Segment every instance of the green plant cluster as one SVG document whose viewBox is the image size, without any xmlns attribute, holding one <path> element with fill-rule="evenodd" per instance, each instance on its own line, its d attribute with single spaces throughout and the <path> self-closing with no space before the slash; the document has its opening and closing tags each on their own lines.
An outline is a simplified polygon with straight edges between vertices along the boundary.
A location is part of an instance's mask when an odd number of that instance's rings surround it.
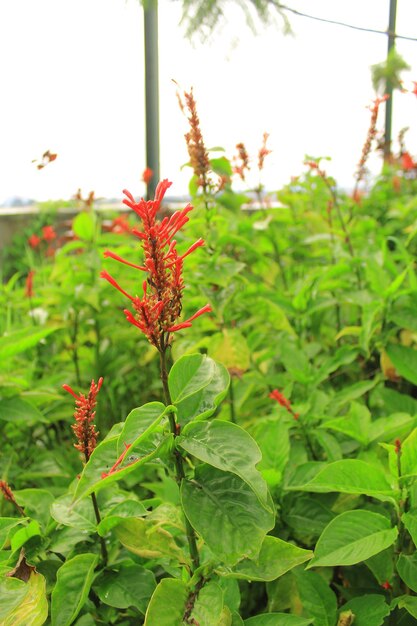
<svg viewBox="0 0 417 626">
<path fill-rule="evenodd" d="M 133 263 L 141 264 L 137 237 L 106 231 L 94 210 L 79 212 L 69 235 L 49 258 L 26 245 L 18 269 L 0 288 L 0 479 L 12 489 L 14 500 L 0 498 L 0 623 L 9 626 L 41 625 L 196 626 L 354 626 L 412 625 L 417 618 L 417 287 L 415 268 L 417 221 L 416 179 L 397 165 L 386 166 L 368 194 L 354 200 L 339 190 L 318 161 L 271 199 L 259 187 L 254 197 L 232 191 L 232 164 L 223 156 L 211 160 L 212 171 L 224 181 L 216 193 L 201 194 L 195 178 L 190 185 L 195 210 L 177 244 L 184 249 L 201 236 L 207 244 L 185 261 L 184 320 L 208 301 L 213 310 L 176 335 L 169 357 L 168 402 L 164 397 L 157 351 L 123 318 L 124 298 L 98 276 L 115 262 L 102 256 L 108 247 Z M 97 405 L 98 445 L 86 464 L 73 445 L 73 399 L 60 390 L 65 382 L 86 395 L 91 379 L 104 378 Z M 137 273 L 128 266 L 116 267 L 128 293 L 138 293 Z M 35 270 L 30 288 L 25 281 L 28 270 Z"/>
</svg>

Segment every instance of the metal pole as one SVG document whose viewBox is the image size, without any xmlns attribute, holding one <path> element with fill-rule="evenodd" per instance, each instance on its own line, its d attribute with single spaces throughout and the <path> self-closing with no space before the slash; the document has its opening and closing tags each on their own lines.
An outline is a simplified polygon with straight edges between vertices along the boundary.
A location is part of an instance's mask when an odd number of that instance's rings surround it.
<svg viewBox="0 0 417 626">
<path fill-rule="evenodd" d="M 158 4 L 157 0 L 148 0 L 144 5 L 144 35 L 145 57 L 145 104 L 146 126 L 146 165 L 154 172 L 151 180 L 147 186 L 147 200 L 154 197 L 155 189 L 160 177 L 159 127 L 159 88 L 158 53 Z"/>
<path fill-rule="evenodd" d="M 392 127 L 393 95 L 393 89 L 391 81 L 387 80 L 386 82 L 385 93 L 389 96 L 386 102 L 385 117 L 385 130 L 384 153 L 384 161 L 389 162 L 391 155 Z M 397 0 L 390 0 L 389 14 L 388 41 L 388 56 L 395 43 L 396 16 L 397 8 Z"/>
</svg>

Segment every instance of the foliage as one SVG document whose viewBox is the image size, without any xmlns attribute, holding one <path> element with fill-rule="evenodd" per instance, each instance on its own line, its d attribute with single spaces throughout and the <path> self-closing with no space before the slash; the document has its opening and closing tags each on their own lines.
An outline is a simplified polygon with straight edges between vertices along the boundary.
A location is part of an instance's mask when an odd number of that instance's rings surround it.
<svg viewBox="0 0 417 626">
<path fill-rule="evenodd" d="M 417 231 L 416 172 L 398 158 L 387 164 L 371 189 L 349 197 L 323 169 L 323 160 L 308 158 L 305 171 L 273 196 L 266 196 L 260 183 L 244 194 L 233 191 L 236 162 L 216 155 L 203 182 L 194 173 L 190 186 L 194 210 L 163 254 L 164 229 L 148 225 L 149 243 L 156 234 L 161 245 L 145 249 L 146 270 L 130 216 L 104 220 L 90 205 L 76 215 L 71 225 L 43 222 L 31 243 L 16 242 L 16 266 L 1 286 L 0 351 L 0 493 L 0 619 L 2 624 L 95 625 L 308 626 L 412 624 L 417 616 L 417 421 L 415 236 Z M 127 293 L 132 303 L 131 322 L 148 296 L 157 299 L 153 324 L 160 324 L 168 277 L 170 288 L 182 286 L 175 312 L 185 323 L 165 318 L 156 342 L 146 323 L 127 325 L 122 311 Z M 125 260 L 116 269 L 122 295 L 104 280 L 116 258 Z M 155 250 L 166 266 L 162 275 L 155 270 Z M 74 428 L 72 397 L 61 390 L 63 383 L 78 403 Z M 159 218 L 175 221 L 168 209 L 161 206 Z M 146 206 L 129 201 L 142 220 Z M 184 281 L 168 271 L 181 265 Z"/>
</svg>

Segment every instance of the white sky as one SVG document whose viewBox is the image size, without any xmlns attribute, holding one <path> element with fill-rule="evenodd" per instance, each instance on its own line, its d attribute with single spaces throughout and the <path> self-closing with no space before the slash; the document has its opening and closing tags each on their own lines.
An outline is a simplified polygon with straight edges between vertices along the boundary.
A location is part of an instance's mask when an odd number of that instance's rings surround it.
<svg viewBox="0 0 417 626">
<path fill-rule="evenodd" d="M 317 22 L 288 14 L 296 36 L 284 37 L 278 24 L 259 28 L 257 37 L 247 28 L 242 12 L 231 2 L 227 12 L 227 22 L 206 44 L 184 40 L 184 28 L 180 26 L 181 2 L 171 0 L 159 0 L 160 61 L 161 175 L 173 181 L 172 194 L 186 193 L 190 172 L 179 168 L 188 160 L 183 136 L 188 127 L 178 107 L 172 78 L 186 89 L 193 86 L 207 147 L 221 145 L 231 157 L 237 142 L 243 141 L 255 157 L 264 131 L 270 133 L 270 148 L 274 150 L 267 162 L 264 179 L 267 189 L 275 190 L 302 171 L 304 154 L 333 157 L 326 167 L 342 186 L 350 186 L 369 123 L 368 105 L 373 97 L 369 66 L 382 61 L 386 54 L 386 37 Z M 140 178 L 145 165 L 143 19 L 139 0 L 3 0 L 0 4 L 0 81 L 2 88 L 0 115 L 0 202 L 15 195 L 37 199 L 70 198 L 80 186 L 85 194 L 94 189 L 97 196 L 118 197 L 126 186 L 137 196 L 145 192 Z M 289 5 L 303 12 L 382 30 L 387 28 L 389 0 L 288 0 Z M 394 138 L 401 127 L 410 126 L 405 141 L 411 153 L 417 155 L 417 98 L 412 95 L 394 95 Z M 417 0 L 398 0 L 397 33 L 417 37 Z M 417 42 L 397 41 L 397 48 L 413 69 L 403 75 L 407 88 L 417 77 Z M 39 172 L 31 161 L 48 149 L 59 154 L 58 159 Z M 372 161 L 374 172 L 379 169 L 379 160 Z"/>
</svg>

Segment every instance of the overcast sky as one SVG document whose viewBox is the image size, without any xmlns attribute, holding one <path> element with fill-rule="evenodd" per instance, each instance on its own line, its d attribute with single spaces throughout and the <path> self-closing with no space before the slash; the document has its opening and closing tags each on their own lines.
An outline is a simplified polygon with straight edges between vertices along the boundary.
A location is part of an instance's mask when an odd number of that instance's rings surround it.
<svg viewBox="0 0 417 626">
<path fill-rule="evenodd" d="M 369 123 L 369 104 L 373 97 L 369 66 L 385 59 L 387 43 L 386 36 L 361 32 L 289 15 L 295 36 L 283 36 L 279 19 L 266 28 L 259 25 L 256 36 L 247 28 L 242 12 L 232 1 L 226 13 L 227 22 L 203 45 L 197 37 L 191 43 L 184 38 L 179 1 L 159 0 L 160 63 L 161 175 L 173 181 L 172 194 L 185 194 L 190 172 L 180 166 L 188 160 L 183 136 L 187 128 L 175 96 L 174 78 L 185 90 L 193 86 L 207 146 L 223 146 L 231 157 L 237 142 L 243 141 L 255 156 L 264 132 L 270 133 L 270 155 L 263 180 L 269 190 L 277 189 L 302 171 L 304 154 L 333 157 L 326 167 L 342 186 L 350 186 Z M 145 192 L 140 178 L 145 165 L 143 19 L 139 0 L 11 0 L 0 3 L 0 79 L 2 87 L 0 126 L 0 202 L 14 195 L 44 200 L 50 198 L 70 198 L 80 186 L 85 194 L 94 189 L 97 196 L 118 197 L 126 186 L 137 196 Z M 310 14 L 379 30 L 387 29 L 389 0 L 288 0 L 288 5 Z M 417 155 L 417 98 L 409 94 L 394 95 L 394 137 L 401 127 L 410 126 L 405 141 L 411 153 Z M 397 33 L 417 38 L 417 0 L 398 0 Z M 406 88 L 417 78 L 417 42 L 398 40 L 397 48 L 413 69 L 403 74 Z M 31 161 L 48 149 L 59 154 L 58 159 L 39 172 Z M 377 172 L 380 162 L 373 158 L 372 169 Z"/>
</svg>

